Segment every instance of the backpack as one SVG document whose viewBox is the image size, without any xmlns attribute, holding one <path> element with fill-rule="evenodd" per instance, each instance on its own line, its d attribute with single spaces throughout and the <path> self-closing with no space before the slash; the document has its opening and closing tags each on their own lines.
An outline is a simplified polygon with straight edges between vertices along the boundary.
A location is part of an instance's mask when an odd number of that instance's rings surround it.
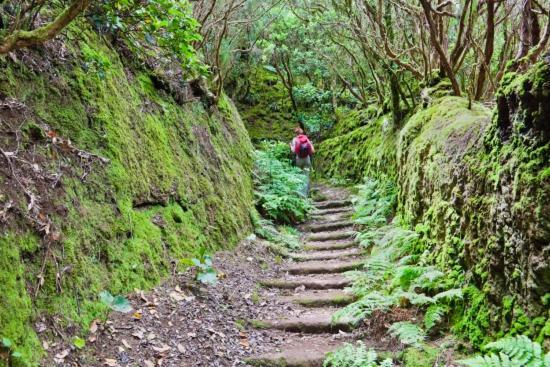
<svg viewBox="0 0 550 367">
<path fill-rule="evenodd" d="M 297 141 L 293 152 L 301 158 L 305 158 L 311 155 L 312 153 L 312 147 L 311 143 L 306 135 L 298 135 L 297 137 Z"/>
</svg>

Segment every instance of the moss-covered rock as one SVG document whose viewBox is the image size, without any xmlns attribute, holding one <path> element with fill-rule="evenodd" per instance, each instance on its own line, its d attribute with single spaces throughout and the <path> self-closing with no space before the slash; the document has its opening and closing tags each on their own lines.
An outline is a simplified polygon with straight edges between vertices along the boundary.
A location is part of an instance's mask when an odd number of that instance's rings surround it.
<svg viewBox="0 0 550 367">
<path fill-rule="evenodd" d="M 342 134 L 334 133 L 332 138 L 324 140 L 316 149 L 314 160 L 314 166 L 319 175 L 338 178 L 345 178 L 357 182 L 366 176 L 375 178 L 386 177 L 394 179 L 397 171 L 396 164 L 396 144 L 397 134 L 391 122 L 391 116 L 385 115 L 375 118 L 368 118 L 373 116 L 372 111 L 367 110 L 363 111 L 353 111 L 340 118 L 334 129 Z"/>
<path fill-rule="evenodd" d="M 0 239 L 0 337 L 10 338 L 29 364 L 36 365 L 42 353 L 36 334 L 32 330 L 33 323 L 40 315 L 53 316 L 67 329 L 77 333 L 94 319 L 105 315 L 106 307 L 97 301 L 99 292 L 106 289 L 115 294 L 124 294 L 136 288 L 150 288 L 177 267 L 181 258 L 191 256 L 202 246 L 212 251 L 233 246 L 252 229 L 249 216 L 253 200 L 251 176 L 252 148 L 247 132 L 231 101 L 223 97 L 218 108 L 207 108 L 198 101 L 181 104 L 176 102 L 167 91 L 158 89 L 151 71 L 137 67 L 129 60 L 122 58 L 112 47 L 81 21 L 70 27 L 59 51 L 62 58 L 49 59 L 49 50 L 24 51 L 16 58 L 1 59 L 0 93 L 2 101 L 16 101 L 26 106 L 25 113 L 6 109 L 0 111 L 4 117 L 21 122 L 26 157 L 37 156 L 36 169 L 60 173 L 59 182 L 47 190 L 40 185 L 29 186 L 42 200 L 39 215 L 49 219 L 59 234 L 42 240 L 44 229 L 38 234 L 25 219 L 26 200 L 23 193 L 7 188 L 13 183 L 8 175 L 0 177 L 1 190 L 8 195 L 0 195 L 0 208 L 13 199 L 18 212 L 13 210 L 11 221 L 3 224 L 3 235 Z M 108 164 L 89 164 L 84 158 L 64 153 L 72 147 L 110 159 Z M 32 131 L 42 133 L 44 124 L 57 136 L 70 139 L 71 143 L 54 150 L 50 140 Z M 9 144 L 10 135 L 4 135 L 1 140 Z"/>
</svg>

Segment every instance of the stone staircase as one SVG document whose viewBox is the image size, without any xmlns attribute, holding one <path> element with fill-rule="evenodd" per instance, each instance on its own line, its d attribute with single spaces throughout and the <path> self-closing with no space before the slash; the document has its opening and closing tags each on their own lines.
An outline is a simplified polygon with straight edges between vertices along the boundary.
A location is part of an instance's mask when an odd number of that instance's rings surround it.
<svg viewBox="0 0 550 367">
<path fill-rule="evenodd" d="M 284 344 L 267 353 L 251 357 L 245 361 L 251 366 L 322 367 L 326 354 L 336 349 L 344 342 L 340 339 L 334 338 L 335 334 L 352 331 L 355 323 L 350 319 L 340 319 L 335 322 L 332 316 L 338 310 L 356 299 L 354 295 L 344 290 L 352 282 L 341 274 L 347 271 L 361 269 L 363 261 L 363 253 L 355 239 L 356 232 L 350 219 L 352 208 L 350 200 L 329 190 L 324 194 L 327 199 L 315 203 L 316 209 L 310 222 L 304 227 L 305 231 L 301 252 L 290 254 L 291 262 L 281 271 L 280 278 L 261 280 L 262 286 L 280 290 L 280 294 L 276 300 L 283 303 L 292 303 L 303 308 L 298 316 L 276 315 L 271 319 L 253 320 L 252 323 L 256 328 L 278 330 L 283 332 Z M 293 294 L 287 295 L 290 290 L 294 290 Z"/>
</svg>

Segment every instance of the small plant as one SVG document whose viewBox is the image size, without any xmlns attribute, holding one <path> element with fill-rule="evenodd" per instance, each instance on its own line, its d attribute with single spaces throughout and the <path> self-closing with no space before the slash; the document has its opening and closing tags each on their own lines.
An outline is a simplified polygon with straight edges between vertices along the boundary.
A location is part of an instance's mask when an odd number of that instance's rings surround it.
<svg viewBox="0 0 550 367">
<path fill-rule="evenodd" d="M 18 359 L 22 358 L 22 354 L 14 349 L 14 346 L 12 340 L 8 338 L 4 337 L 4 338 L 0 339 L 0 352 L 1 352 L 3 348 L 6 352 L 7 358 L 8 358 L 8 362 L 12 359 Z M 0 363 L 2 360 L 2 353 L 0 353 Z"/>
<path fill-rule="evenodd" d="M 125 297 L 120 295 L 114 296 L 108 291 L 102 291 L 99 295 L 100 301 L 113 310 L 118 312 L 127 313 L 132 311 L 132 307 L 129 302 Z"/>
<path fill-rule="evenodd" d="M 181 260 L 182 263 L 189 266 L 194 266 L 196 269 L 196 280 L 204 284 L 208 284 L 212 285 L 217 283 L 217 272 L 213 266 L 212 258 L 207 252 L 206 248 L 203 247 L 199 249 L 199 253 L 197 257 L 193 258 L 186 258 Z"/>
<path fill-rule="evenodd" d="M 456 361 L 461 365 L 469 367 L 550 367 L 550 352 L 544 353 L 540 344 L 532 341 L 526 336 L 522 335 L 520 336 L 504 338 L 488 344 L 483 348 L 492 352 L 483 356 L 479 356 L 472 358 Z"/>
<path fill-rule="evenodd" d="M 402 344 L 414 346 L 420 346 L 426 337 L 425 332 L 418 326 L 410 322 L 398 322 L 391 325 L 389 329 L 389 333 L 394 337 L 398 338 Z"/>
<path fill-rule="evenodd" d="M 298 168 L 292 166 L 289 158 L 290 154 L 288 145 L 284 143 L 269 143 L 265 142 L 262 146 L 263 150 L 256 151 L 256 158 L 254 174 L 256 205 L 259 211 L 262 215 L 279 223 L 292 224 L 300 222 L 306 219 L 308 212 L 313 208 L 306 194 L 308 182 L 308 177 Z"/>
<path fill-rule="evenodd" d="M 391 359 L 387 359 L 378 363 L 378 354 L 373 350 L 367 350 L 364 344 L 359 342 L 355 345 L 347 343 L 342 347 L 334 352 L 329 353 L 324 362 L 323 366 L 326 367 L 392 367 L 393 365 Z"/>
</svg>

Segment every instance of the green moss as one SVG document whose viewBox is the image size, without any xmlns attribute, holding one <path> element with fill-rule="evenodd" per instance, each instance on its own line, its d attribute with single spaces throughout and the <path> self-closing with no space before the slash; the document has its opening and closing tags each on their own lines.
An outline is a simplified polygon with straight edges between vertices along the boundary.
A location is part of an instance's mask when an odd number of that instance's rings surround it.
<svg viewBox="0 0 550 367">
<path fill-rule="evenodd" d="M 256 142 L 266 139 L 272 139 L 284 141 L 290 141 L 294 134 L 293 129 L 300 123 L 293 118 L 292 107 L 287 91 L 279 80 L 276 74 L 262 67 L 253 68 L 249 77 L 250 87 L 248 94 L 244 101 L 240 102 L 238 106 L 252 141 Z"/>
<path fill-rule="evenodd" d="M 466 307 L 462 310 L 458 310 L 454 317 L 454 322 L 453 331 L 459 335 L 471 341 L 474 346 L 479 348 L 491 340 L 491 335 L 489 334 L 491 317 L 489 305 L 487 301 L 485 293 L 473 286 L 469 286 L 463 290 Z"/>
<path fill-rule="evenodd" d="M 31 326 L 34 318 L 42 314 L 55 314 L 62 323 L 86 329 L 93 319 L 105 317 L 107 310 L 98 300 L 98 293 L 106 289 L 115 294 L 126 294 L 135 288 L 148 289 L 170 274 L 181 258 L 193 256 L 201 246 L 212 251 L 230 248 L 252 230 L 249 215 L 253 203 L 251 178 L 252 148 L 247 132 L 232 102 L 222 95 L 218 111 L 208 111 L 199 102 L 178 105 L 167 92 L 156 89 L 147 71 L 130 69 L 113 49 L 83 23 L 74 23 L 68 31 L 80 28 L 78 41 L 68 42 L 69 62 L 51 71 L 55 76 L 44 73 L 37 74 L 22 64 L 3 61 L 4 74 L 0 78 L 0 91 L 23 102 L 60 135 L 71 139 L 75 146 L 108 158 L 111 163 L 86 165 L 77 160 L 63 161 L 70 164 L 61 181 L 64 193 L 51 204 L 64 209 L 65 214 L 51 213 L 51 218 L 61 231 L 61 242 L 53 245 L 44 269 L 44 283 L 36 298 L 31 291 L 35 287 L 44 255 L 38 247 L 38 239 L 28 240 L 29 235 L 12 235 L 1 242 L 2 255 L 0 270 L 13 289 L 0 304 L 0 335 L 11 337 L 35 365 L 42 352 Z M 58 281 L 55 277 L 64 266 L 71 268 Z M 58 163 L 47 148 L 43 153 L 54 163 Z M 37 254 L 22 260 L 26 253 Z"/>
<path fill-rule="evenodd" d="M 355 182 L 359 182 L 366 176 L 376 178 L 394 178 L 397 170 L 396 163 L 395 147 L 397 135 L 391 126 L 391 119 L 387 114 L 370 121 L 359 122 L 365 116 L 359 112 L 352 112 L 349 116 L 339 121 L 335 128 L 344 131 L 352 128 L 352 131 L 336 137 L 325 140 L 318 146 L 314 160 L 315 168 L 320 176 L 350 179 Z M 354 126 L 362 126 L 354 130 Z M 338 127 L 344 125 L 348 127 Z"/>
<path fill-rule="evenodd" d="M 439 349 L 425 344 L 422 348 L 407 348 L 403 353 L 402 361 L 405 367 L 430 367 L 434 366 L 436 361 L 439 354 Z"/>
<path fill-rule="evenodd" d="M 34 286 L 37 286 L 37 279 L 30 278 L 25 265 L 25 257 L 35 252 L 38 248 L 39 241 L 37 237 L 29 233 L 21 234 L 7 233 L 0 238 L 0 283 L 2 287 L 0 294 L 0 338 L 9 338 L 13 343 L 13 350 L 22 353 L 22 360 L 34 365 L 38 363 L 41 355 L 40 350 L 40 343 L 33 330 L 31 321 L 34 314 L 32 301 L 26 287 L 26 281 L 32 281 Z"/>
</svg>

